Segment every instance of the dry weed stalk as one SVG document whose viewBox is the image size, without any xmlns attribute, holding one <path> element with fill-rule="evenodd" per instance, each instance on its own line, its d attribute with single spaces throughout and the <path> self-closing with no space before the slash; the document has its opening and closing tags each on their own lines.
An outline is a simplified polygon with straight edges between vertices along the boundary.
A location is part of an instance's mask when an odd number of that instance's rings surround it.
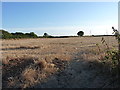
<svg viewBox="0 0 120 90">
<path fill-rule="evenodd" d="M 118 31 L 119 30 L 114 29 L 114 27 L 112 27 L 112 28 L 114 32 L 114 34 L 116 38 L 118 41 L 118 51 L 116 50 L 111 50 L 105 39 L 102 37 L 102 41 L 101 39 L 102 44 L 106 44 L 103 46 L 106 46 L 106 50 L 108 51 L 105 51 L 105 56 L 103 57 L 102 55 L 103 59 L 103 60 L 104 65 L 106 63 L 110 65 L 111 66 L 110 69 L 111 73 L 115 73 L 117 77 L 119 80 L 118 80 L 120 83 L 120 35 Z M 100 53 L 101 49 L 100 48 L 97 44 L 99 51 Z"/>
<path fill-rule="evenodd" d="M 113 26 L 112 28 L 114 32 L 113 32 L 115 36 L 118 41 L 118 56 L 117 54 L 118 65 L 117 70 L 118 68 L 118 74 L 119 84 L 120 82 L 120 34 L 118 30 L 116 30 Z"/>
</svg>

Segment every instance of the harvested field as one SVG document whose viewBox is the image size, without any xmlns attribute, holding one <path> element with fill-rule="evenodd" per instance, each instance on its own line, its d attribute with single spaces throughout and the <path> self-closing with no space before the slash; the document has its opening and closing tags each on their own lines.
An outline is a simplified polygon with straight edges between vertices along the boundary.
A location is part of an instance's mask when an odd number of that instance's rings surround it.
<svg viewBox="0 0 120 90">
<path fill-rule="evenodd" d="M 106 46 L 103 44 L 101 42 L 102 37 L 76 37 L 72 38 L 46 38 L 30 39 L 2 40 L 2 47 L 0 47 L 0 50 L 2 54 L 1 60 L 2 58 L 2 66 L 3 64 L 2 71 L 3 69 L 2 76 L 2 87 L 5 88 L 56 88 L 106 88 L 110 87 L 111 88 L 118 87 L 118 85 L 114 77 L 111 73 L 109 69 L 109 65 L 105 65 L 99 61 L 101 60 L 101 56 L 105 55 Z M 108 37 L 104 37 L 110 48 L 118 49 L 117 48 L 118 46 L 115 37 L 109 36 Z M 98 44 L 100 48 L 100 51 L 99 49 L 96 44 Z"/>
</svg>

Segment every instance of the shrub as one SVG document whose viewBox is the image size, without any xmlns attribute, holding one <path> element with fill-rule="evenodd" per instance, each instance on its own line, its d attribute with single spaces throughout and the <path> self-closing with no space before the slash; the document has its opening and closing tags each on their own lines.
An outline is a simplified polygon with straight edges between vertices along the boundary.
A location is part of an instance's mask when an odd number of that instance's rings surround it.
<svg viewBox="0 0 120 90">
<path fill-rule="evenodd" d="M 102 61 L 104 64 L 109 63 L 111 67 L 110 66 L 110 70 L 112 70 L 112 72 L 115 71 L 116 76 L 119 76 L 117 77 L 119 82 L 120 82 L 120 36 L 118 30 L 114 29 L 114 27 L 112 27 L 113 30 L 115 34 L 115 36 L 118 41 L 119 47 L 118 45 L 118 50 L 114 50 L 110 49 L 104 38 L 102 38 L 101 42 L 102 40 L 102 44 L 105 44 L 107 51 L 105 52 L 105 56 L 104 57 L 102 56 L 103 57 L 103 61 Z M 100 47 L 99 50 L 100 52 Z"/>
</svg>

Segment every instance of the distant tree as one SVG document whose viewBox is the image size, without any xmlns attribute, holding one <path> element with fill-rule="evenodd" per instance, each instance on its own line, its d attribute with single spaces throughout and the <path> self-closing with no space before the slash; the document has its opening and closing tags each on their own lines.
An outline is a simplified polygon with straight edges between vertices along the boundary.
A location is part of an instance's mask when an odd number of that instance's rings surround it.
<svg viewBox="0 0 120 90">
<path fill-rule="evenodd" d="M 43 37 L 47 37 L 50 36 L 46 33 L 44 33 Z"/>
<path fill-rule="evenodd" d="M 30 32 L 30 37 L 37 38 L 38 37 L 34 32 Z"/>
<path fill-rule="evenodd" d="M 14 35 L 23 35 L 25 34 L 21 32 L 18 32 L 14 33 Z"/>
<path fill-rule="evenodd" d="M 48 36 L 48 34 L 46 33 L 44 33 L 44 36 Z"/>
<path fill-rule="evenodd" d="M 76 34 L 79 36 L 83 36 L 84 34 L 84 32 L 82 31 L 80 31 Z"/>
<path fill-rule="evenodd" d="M 4 39 L 8 39 L 12 38 L 12 34 L 7 31 L 3 30 L 0 30 L 0 38 Z"/>
<path fill-rule="evenodd" d="M 29 36 L 31 34 L 29 33 L 25 33 L 26 36 Z"/>
<path fill-rule="evenodd" d="M 13 39 L 18 38 L 37 38 L 38 37 L 34 32 L 26 33 L 25 34 L 21 32 L 9 33 L 9 32 L 4 30 L 0 30 L 0 38 L 5 39 L 15 38 Z"/>
</svg>

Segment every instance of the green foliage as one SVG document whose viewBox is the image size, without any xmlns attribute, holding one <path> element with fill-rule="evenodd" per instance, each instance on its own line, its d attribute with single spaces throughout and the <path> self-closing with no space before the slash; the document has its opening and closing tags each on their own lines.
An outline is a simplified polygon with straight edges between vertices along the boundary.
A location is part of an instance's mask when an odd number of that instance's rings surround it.
<svg viewBox="0 0 120 90">
<path fill-rule="evenodd" d="M 44 33 L 43 37 L 48 38 L 51 36 L 46 33 Z"/>
<path fill-rule="evenodd" d="M 104 38 L 102 36 L 102 41 L 101 39 L 102 45 L 103 43 L 105 47 L 106 46 L 105 56 L 104 57 L 103 56 L 100 57 L 103 57 L 102 59 L 102 61 L 105 65 L 106 63 L 110 65 L 110 70 L 114 71 L 116 74 L 117 75 L 119 76 L 120 74 L 120 58 L 119 53 L 120 55 L 119 50 L 118 48 L 118 50 L 110 49 L 110 48 Z M 115 34 L 116 40 L 117 38 L 118 42 L 118 45 L 120 41 L 119 40 L 120 40 L 120 36 L 118 31 L 113 28 L 115 27 L 112 27 L 113 30 Z M 100 49 L 100 48 L 99 47 L 99 49 Z"/>
<path fill-rule="evenodd" d="M 0 30 L 0 34 L 1 38 L 5 39 L 12 38 L 13 35 L 10 33 L 4 30 Z"/>
<path fill-rule="evenodd" d="M 47 32 L 46 34 L 45 32 L 43 36 L 48 36 Z"/>
<path fill-rule="evenodd" d="M 4 30 L 0 30 L 0 35 L 2 39 L 9 39 L 22 38 L 38 38 L 38 37 L 34 32 L 26 33 L 25 34 L 21 32 L 11 33 L 8 32 Z"/>
<path fill-rule="evenodd" d="M 26 33 L 25 32 L 24 37 L 33 38 L 37 38 L 38 36 L 33 32 L 29 32 L 31 33 Z"/>
<path fill-rule="evenodd" d="M 46 38 L 54 38 L 54 36 L 52 36 L 46 33 L 44 33 L 43 37 Z"/>
<path fill-rule="evenodd" d="M 80 31 L 76 34 L 79 36 L 83 36 L 84 34 L 84 32 L 82 31 Z"/>
<path fill-rule="evenodd" d="M 104 62 L 109 62 L 111 66 L 112 69 L 117 69 L 118 65 L 118 54 L 117 50 L 110 50 L 106 51 L 106 54 L 104 58 Z"/>
<path fill-rule="evenodd" d="M 30 36 L 34 38 L 35 38 L 39 37 L 33 32 L 30 32 Z"/>
</svg>

